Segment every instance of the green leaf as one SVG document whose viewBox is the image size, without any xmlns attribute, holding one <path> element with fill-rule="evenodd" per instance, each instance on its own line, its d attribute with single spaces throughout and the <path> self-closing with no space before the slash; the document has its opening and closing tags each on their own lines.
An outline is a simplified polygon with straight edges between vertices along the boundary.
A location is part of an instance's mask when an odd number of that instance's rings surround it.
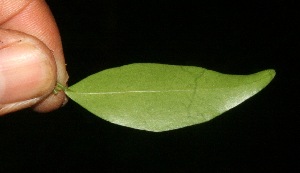
<svg viewBox="0 0 300 173">
<path fill-rule="evenodd" d="M 275 70 L 267 70 L 249 75 L 232 75 L 224 74 L 198 67 L 143 63 L 127 65 L 121 67 L 109 69 L 92 75 L 84 79 L 66 90 L 66 94 L 73 100 L 94 114 L 104 119 L 113 123 L 137 129 L 158 132 L 176 129 L 208 121 L 217 116 L 241 103 L 261 90 L 272 80 L 275 75 Z"/>
</svg>

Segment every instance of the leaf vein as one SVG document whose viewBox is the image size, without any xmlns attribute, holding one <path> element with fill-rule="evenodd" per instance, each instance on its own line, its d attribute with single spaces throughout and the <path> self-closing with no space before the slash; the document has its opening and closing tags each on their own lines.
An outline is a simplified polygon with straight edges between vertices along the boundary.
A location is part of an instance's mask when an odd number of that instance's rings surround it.
<svg viewBox="0 0 300 173">
<path fill-rule="evenodd" d="M 73 93 L 85 95 L 85 94 L 88 95 L 105 95 L 116 94 L 120 94 L 137 93 L 156 93 L 173 92 L 194 92 L 194 90 L 163 90 L 165 91 L 157 90 L 135 90 L 131 91 L 120 91 L 104 92 L 90 92 L 86 93 L 80 92 L 75 92 L 77 91 L 73 92 Z"/>
</svg>

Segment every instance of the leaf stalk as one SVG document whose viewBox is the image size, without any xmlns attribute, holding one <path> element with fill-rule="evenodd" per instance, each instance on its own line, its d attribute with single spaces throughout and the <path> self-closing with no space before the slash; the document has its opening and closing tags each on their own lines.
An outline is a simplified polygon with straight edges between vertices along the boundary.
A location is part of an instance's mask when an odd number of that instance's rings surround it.
<svg viewBox="0 0 300 173">
<path fill-rule="evenodd" d="M 67 89 L 67 87 L 58 82 L 57 83 L 53 91 L 53 92 L 55 95 L 59 92 L 62 91 L 66 91 Z"/>
</svg>

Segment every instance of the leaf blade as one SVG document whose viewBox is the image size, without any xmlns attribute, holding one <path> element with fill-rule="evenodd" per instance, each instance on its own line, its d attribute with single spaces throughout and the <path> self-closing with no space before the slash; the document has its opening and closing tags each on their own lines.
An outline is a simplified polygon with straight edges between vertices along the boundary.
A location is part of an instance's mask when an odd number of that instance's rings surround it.
<svg viewBox="0 0 300 173">
<path fill-rule="evenodd" d="M 231 75 L 223 74 L 202 68 L 190 66 L 180 66 L 156 64 L 146 64 L 133 64 L 107 70 L 97 73 L 86 78 L 69 88 L 66 93 L 70 98 L 99 117 L 111 122 L 117 124 L 142 130 L 153 131 L 157 132 L 171 130 L 205 122 L 236 106 L 255 94 L 265 87 L 275 76 L 275 70 L 267 70 L 250 75 Z"/>
</svg>

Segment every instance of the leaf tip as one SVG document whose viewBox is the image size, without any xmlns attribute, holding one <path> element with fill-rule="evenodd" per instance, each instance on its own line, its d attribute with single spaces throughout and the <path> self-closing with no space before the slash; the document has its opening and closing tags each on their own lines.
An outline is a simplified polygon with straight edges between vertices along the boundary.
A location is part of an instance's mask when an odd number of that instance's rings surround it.
<svg viewBox="0 0 300 173">
<path fill-rule="evenodd" d="M 264 71 L 266 76 L 268 76 L 269 82 L 271 82 L 274 78 L 276 75 L 276 71 L 273 69 L 268 69 Z"/>
<path fill-rule="evenodd" d="M 276 73 L 277 72 L 273 69 L 269 69 L 267 70 L 269 74 L 271 79 L 273 79 L 275 77 Z"/>
</svg>

